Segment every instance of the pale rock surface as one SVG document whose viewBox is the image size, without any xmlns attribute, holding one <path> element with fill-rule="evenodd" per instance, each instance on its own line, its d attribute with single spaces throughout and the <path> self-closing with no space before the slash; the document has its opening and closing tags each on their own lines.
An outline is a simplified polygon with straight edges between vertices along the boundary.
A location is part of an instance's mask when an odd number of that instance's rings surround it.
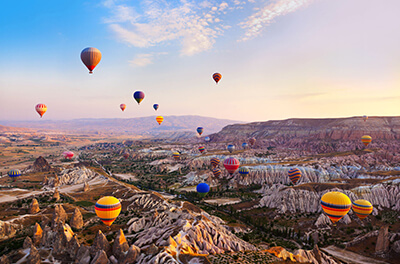
<svg viewBox="0 0 400 264">
<path fill-rule="evenodd" d="M 35 246 L 33 244 L 30 249 L 30 251 L 29 255 L 27 259 L 27 264 L 40 264 L 41 262 L 41 258 L 39 252 Z"/>
<path fill-rule="evenodd" d="M 135 245 L 131 245 L 129 248 L 129 249 L 119 261 L 119 264 L 131 264 L 135 263 L 135 262 L 137 258 L 140 254 L 141 252 L 140 248 L 136 247 Z"/>
<path fill-rule="evenodd" d="M 61 204 L 57 204 L 56 206 L 55 204 L 55 210 L 54 208 L 52 223 L 52 227 L 55 227 L 59 222 L 62 224 L 64 224 L 68 218 L 68 216 L 65 211 L 62 205 Z"/>
<path fill-rule="evenodd" d="M 90 263 L 91 264 L 108 264 L 108 258 L 106 252 L 103 250 L 98 250 L 93 259 Z"/>
<path fill-rule="evenodd" d="M 86 192 L 90 190 L 90 188 L 88 182 L 85 182 L 83 186 L 83 192 Z"/>
<path fill-rule="evenodd" d="M 58 188 L 56 188 L 53 195 L 53 200 L 54 198 L 56 202 L 60 200 L 60 194 Z"/>
<path fill-rule="evenodd" d="M 38 199 L 33 198 L 29 208 L 29 213 L 31 214 L 35 214 L 39 212 L 40 211 L 39 204 L 37 200 Z"/>
<path fill-rule="evenodd" d="M 33 243 L 31 238 L 28 236 L 27 236 L 24 241 L 23 246 L 24 249 L 29 248 L 30 248 Z"/>
<path fill-rule="evenodd" d="M 400 253 L 400 240 L 396 241 L 393 243 L 392 249 L 397 253 Z"/>
<path fill-rule="evenodd" d="M 62 171 L 61 172 L 59 178 L 60 185 L 71 185 L 84 183 L 88 181 L 89 181 L 97 176 L 101 176 L 99 174 L 85 167 L 76 167 L 72 168 L 69 168 Z"/>
<path fill-rule="evenodd" d="M 389 245 L 390 243 L 389 239 L 388 226 L 382 226 L 379 231 L 376 244 L 375 250 L 375 254 L 379 256 L 385 256 L 389 250 Z"/>
<path fill-rule="evenodd" d="M 73 228 L 78 229 L 78 230 L 82 228 L 84 223 L 83 221 L 83 217 L 79 209 L 77 208 L 75 208 L 74 212 L 70 220 L 70 226 Z"/>
<path fill-rule="evenodd" d="M 43 231 L 41 227 L 38 223 L 35 223 L 33 238 L 33 244 L 36 246 L 40 245 L 40 243 L 42 239 L 43 235 Z"/>
<path fill-rule="evenodd" d="M 16 233 L 21 227 L 19 224 L 17 224 L 7 221 L 1 221 L 0 219 L 0 240 L 4 240 L 13 237 Z"/>
<path fill-rule="evenodd" d="M 129 245 L 122 230 L 123 229 L 120 229 L 114 241 L 113 248 L 113 250 L 112 251 L 114 256 L 118 259 L 122 259 L 122 257 L 124 257 L 126 252 L 129 250 Z"/>
<path fill-rule="evenodd" d="M 107 253 L 110 253 L 110 249 L 111 249 L 110 245 L 103 233 L 99 230 L 98 231 L 91 247 L 90 248 L 90 253 L 93 258 L 96 254 L 98 252 L 102 250 Z"/>
<path fill-rule="evenodd" d="M 83 245 L 81 246 L 80 246 L 76 254 L 75 259 L 75 263 L 78 264 L 89 264 L 91 259 L 89 248 L 88 246 Z"/>
</svg>

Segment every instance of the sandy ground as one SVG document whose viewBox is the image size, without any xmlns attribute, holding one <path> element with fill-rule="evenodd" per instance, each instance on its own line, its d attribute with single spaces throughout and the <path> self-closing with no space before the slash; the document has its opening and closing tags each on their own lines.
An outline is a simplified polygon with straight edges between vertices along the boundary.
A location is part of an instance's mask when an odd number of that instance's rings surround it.
<svg viewBox="0 0 400 264">
<path fill-rule="evenodd" d="M 329 246 L 325 248 L 320 249 L 323 251 L 346 263 L 353 264 L 388 264 L 388 263 L 363 256 L 334 246 Z"/>
<path fill-rule="evenodd" d="M 0 191 L 0 203 L 7 202 L 15 201 L 16 200 L 25 198 L 29 197 L 33 195 L 41 194 L 48 191 L 33 191 L 16 188 L 11 189 L 5 190 Z"/>
<path fill-rule="evenodd" d="M 221 198 L 217 199 L 214 199 L 204 200 L 206 203 L 213 204 L 223 205 L 234 204 L 241 202 L 241 199 L 239 198 Z"/>
<path fill-rule="evenodd" d="M 118 178 L 126 180 L 134 181 L 138 181 L 138 179 L 136 178 L 137 177 L 131 174 L 112 174 Z"/>
</svg>

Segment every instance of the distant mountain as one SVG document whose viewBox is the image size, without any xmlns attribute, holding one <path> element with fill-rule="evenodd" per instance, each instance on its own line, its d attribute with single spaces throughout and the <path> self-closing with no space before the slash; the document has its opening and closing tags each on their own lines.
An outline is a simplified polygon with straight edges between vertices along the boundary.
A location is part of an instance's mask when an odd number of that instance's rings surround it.
<svg viewBox="0 0 400 264">
<path fill-rule="evenodd" d="M 270 139 L 279 137 L 288 138 L 302 138 L 327 139 L 338 140 L 342 139 L 347 140 L 359 140 L 362 135 L 369 135 L 374 139 L 400 139 L 400 116 L 395 117 L 369 117 L 365 123 L 361 117 L 314 119 L 291 119 L 274 121 L 260 122 L 256 122 L 244 124 L 235 124 L 226 126 L 219 132 L 210 136 L 213 141 L 231 141 L 253 137 L 257 139 Z"/>
<path fill-rule="evenodd" d="M 61 131 L 71 133 L 98 134 L 126 134 L 135 135 L 169 137 L 170 134 L 173 137 L 178 137 L 191 135 L 192 137 L 196 132 L 196 128 L 200 126 L 204 127 L 204 134 L 214 133 L 220 130 L 228 124 L 239 123 L 239 121 L 198 116 L 164 116 L 164 121 L 160 126 L 156 121 L 156 116 L 143 117 L 127 119 L 116 118 L 114 119 L 77 119 L 64 121 L 60 120 L 20 121 L 0 121 L 3 125 L 35 129 L 39 132 L 45 132 L 50 130 L 55 131 Z"/>
<path fill-rule="evenodd" d="M 33 132 L 30 129 L 18 127 L 6 126 L 0 125 L 0 133 L 9 132 Z"/>
</svg>

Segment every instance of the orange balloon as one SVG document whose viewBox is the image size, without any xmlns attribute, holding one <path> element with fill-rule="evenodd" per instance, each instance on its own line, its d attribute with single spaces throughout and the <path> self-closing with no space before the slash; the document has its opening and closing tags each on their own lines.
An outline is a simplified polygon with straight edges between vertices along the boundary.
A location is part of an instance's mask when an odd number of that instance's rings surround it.
<svg viewBox="0 0 400 264">
<path fill-rule="evenodd" d="M 44 104 L 37 104 L 35 107 L 35 109 L 40 116 L 41 118 L 47 110 L 47 106 Z"/>
<path fill-rule="evenodd" d="M 162 116 L 158 116 L 157 115 L 156 120 L 159 124 L 160 126 L 161 124 L 162 123 L 164 118 Z"/>
<path fill-rule="evenodd" d="M 120 107 L 123 112 L 126 108 L 126 104 L 120 104 Z"/>
</svg>

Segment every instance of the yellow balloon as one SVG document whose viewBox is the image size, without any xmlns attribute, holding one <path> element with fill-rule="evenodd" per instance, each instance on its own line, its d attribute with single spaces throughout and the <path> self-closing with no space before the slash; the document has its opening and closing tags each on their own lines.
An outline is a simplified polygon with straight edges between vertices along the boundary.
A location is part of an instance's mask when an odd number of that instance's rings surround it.
<svg viewBox="0 0 400 264">
<path fill-rule="evenodd" d="M 354 212 L 358 217 L 361 221 L 362 220 L 368 216 L 369 215 L 370 215 L 373 210 L 373 208 L 372 204 L 368 201 L 363 199 L 360 199 L 353 202 L 352 208 Z"/>
<path fill-rule="evenodd" d="M 350 198 L 344 194 L 340 192 L 328 192 L 323 195 L 321 199 L 321 204 L 322 208 L 326 214 L 331 220 L 334 224 L 338 221 L 349 212 L 350 209 L 352 204 Z"/>
<path fill-rule="evenodd" d="M 158 116 L 157 115 L 156 120 L 159 124 L 160 126 L 161 124 L 162 123 L 164 118 L 162 116 Z"/>
<path fill-rule="evenodd" d="M 121 204 L 117 198 L 110 196 L 106 196 L 101 198 L 100 198 L 95 205 L 95 211 L 97 215 L 105 225 L 110 226 L 111 226 L 120 213 L 121 209 Z"/>
</svg>

